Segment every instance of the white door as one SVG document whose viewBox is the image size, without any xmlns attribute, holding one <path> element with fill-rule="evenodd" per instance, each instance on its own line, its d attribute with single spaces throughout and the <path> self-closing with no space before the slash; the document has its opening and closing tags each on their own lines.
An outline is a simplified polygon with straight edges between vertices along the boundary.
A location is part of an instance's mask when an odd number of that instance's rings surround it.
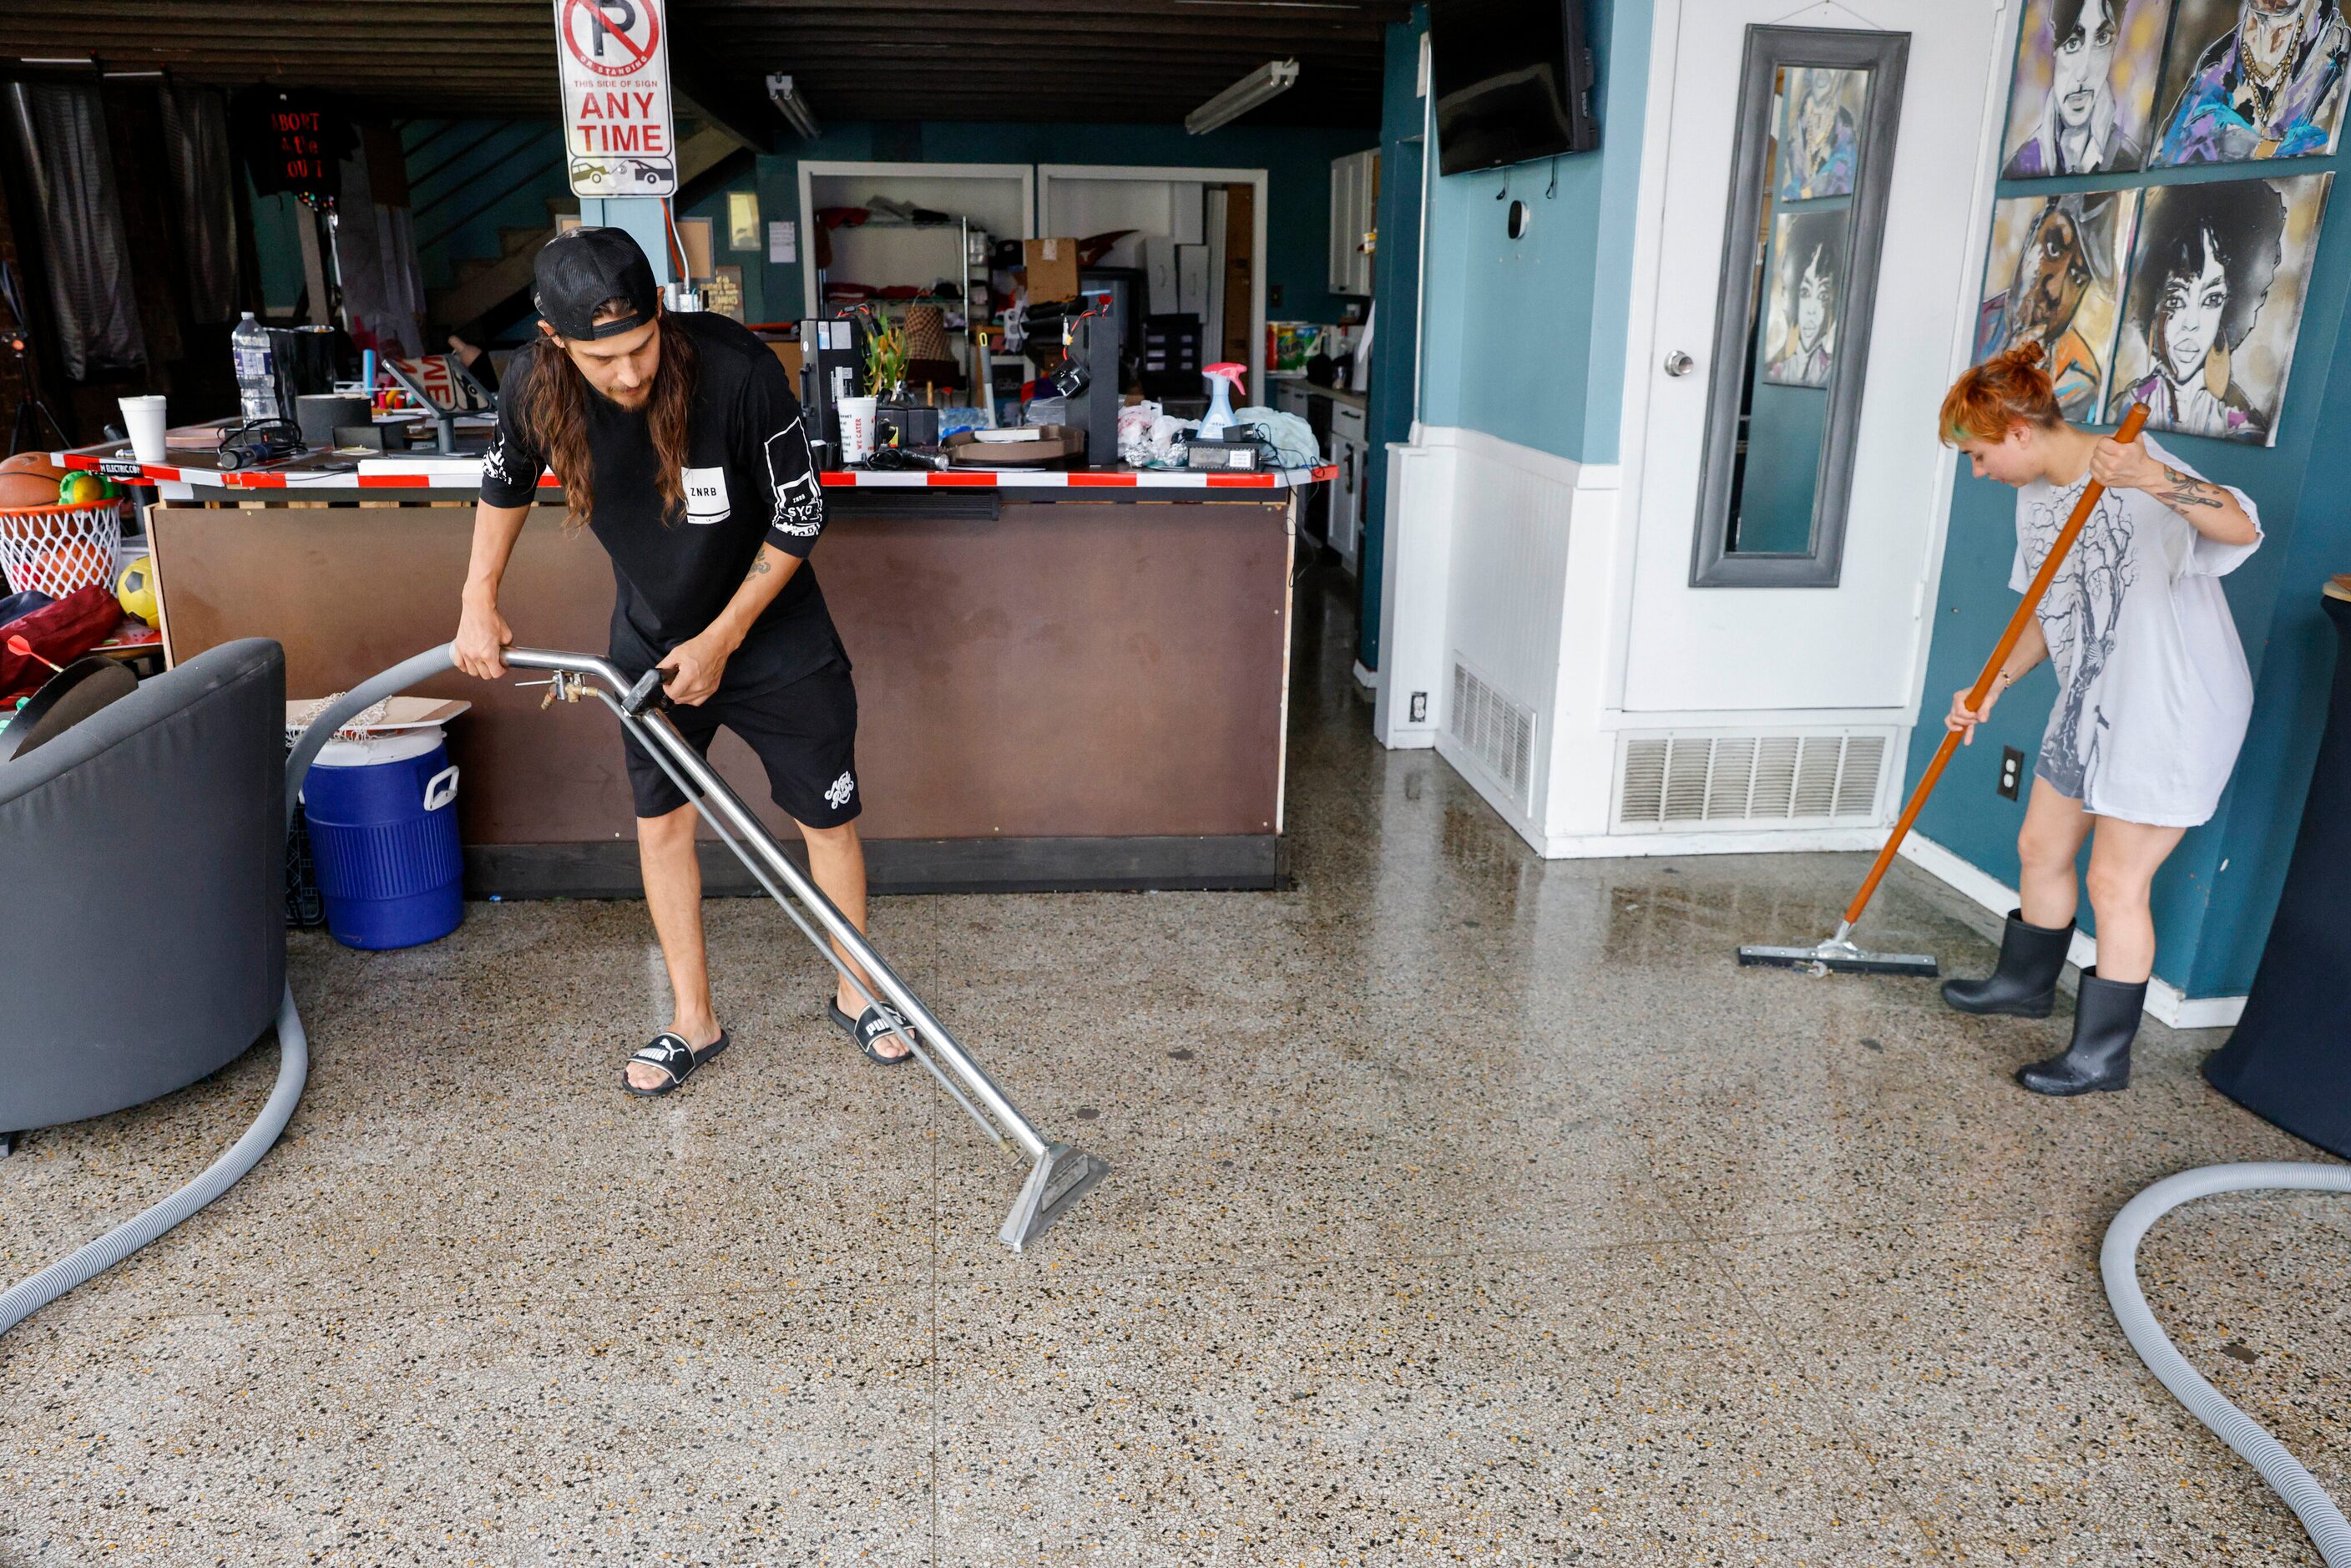
<svg viewBox="0 0 2351 1568">
<path fill-rule="evenodd" d="M 1902 709 L 1909 704 L 1924 644 L 1918 628 L 1930 549 L 1948 505 L 1953 468 L 1934 428 L 1940 397 L 1964 349 L 1991 184 L 1987 126 L 1994 72 L 2003 82 L 2013 19 L 1996 5 L 1940 0 L 1861 0 L 1789 10 L 1788 0 L 1681 0 L 1650 354 L 1628 374 L 1627 404 L 1646 403 L 1638 468 L 1638 522 L 1622 698 L 1626 711 Z M 1690 587 L 1699 468 L 1746 28 L 1748 25 L 1897 30 L 1910 35 L 1840 580 L 1835 588 Z M 1663 366 L 1677 351 L 1697 361 L 1689 374 L 1670 376 Z"/>
</svg>

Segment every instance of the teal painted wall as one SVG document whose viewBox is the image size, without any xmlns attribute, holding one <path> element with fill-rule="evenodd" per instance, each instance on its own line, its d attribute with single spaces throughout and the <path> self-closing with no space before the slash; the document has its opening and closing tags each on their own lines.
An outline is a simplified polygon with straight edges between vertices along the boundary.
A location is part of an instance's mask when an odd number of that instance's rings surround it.
<svg viewBox="0 0 2351 1568">
<path fill-rule="evenodd" d="M 1384 576 L 1385 443 L 1407 439 L 1413 411 L 1405 385 L 1418 376 L 1420 420 L 1429 425 L 1467 427 L 1579 461 L 1610 464 L 1617 459 L 1651 16 L 1650 0 L 1588 0 L 1589 39 L 1595 54 L 1595 95 L 1602 129 L 1600 149 L 1493 172 L 1434 178 L 1426 197 L 1426 280 L 1417 276 L 1420 212 L 1405 210 L 1406 188 L 1392 176 L 1382 181 L 1379 329 L 1374 350 L 1368 527 L 1362 554 L 1359 657 L 1368 669 L 1379 668 L 1378 611 Z M 1409 21 L 1388 28 L 1381 139 L 1385 166 L 1420 156 L 1425 107 L 1415 88 L 1426 7 L 1416 6 Z M 1508 239 L 1503 192 L 1529 202 L 1535 214 L 1527 237 Z M 1419 361 L 1413 362 L 1416 296 L 1421 303 Z"/>
<path fill-rule="evenodd" d="M 2269 928 L 2308 783 L 2332 662 L 2317 588 L 2351 553 L 2351 448 L 2320 433 L 2341 430 L 2351 413 L 2351 374 L 2335 371 L 2351 277 L 2351 199 L 2338 187 L 2322 231 L 2275 446 L 2266 449 L 2164 434 L 2162 443 L 2210 478 L 2245 489 L 2261 511 L 2264 545 L 2222 584 L 2255 676 L 2255 714 L 2231 783 L 2213 821 L 2189 832 L 2158 877 L 2152 904 L 2159 944 L 2155 973 L 2192 998 L 2241 994 L 2249 986 Z M 1955 487 L 1919 724 L 1907 757 L 1914 780 L 1939 743 L 1950 692 L 1971 685 L 2017 601 L 2006 585 L 2014 543 L 2014 491 L 1969 476 L 1963 464 Z M 1961 749 L 1919 820 L 1920 831 L 2012 887 L 2023 805 L 2000 799 L 1994 789 L 2001 744 L 2034 757 L 2056 688 L 2045 664 L 2005 695 L 1972 747 Z M 2246 176 L 2245 165 L 2140 175 L 2000 183 L 2001 195 Z M 2340 158 L 2304 158 L 2265 167 L 2268 173 L 2301 175 L 2336 168 Z"/>
<path fill-rule="evenodd" d="M 501 228 L 540 230 L 549 225 L 549 200 L 569 197 L 560 131 L 553 120 L 411 120 L 402 125 L 422 277 L 428 290 L 451 287 L 457 260 L 501 255 Z"/>
<path fill-rule="evenodd" d="M 305 285 L 298 224 L 302 216 L 298 203 L 290 194 L 258 195 L 246 181 L 246 190 L 252 216 L 260 296 L 266 314 L 282 315 L 294 309 Z"/>
<path fill-rule="evenodd" d="M 1380 668 L 1380 603 L 1383 591 L 1388 444 L 1409 439 L 1419 366 L 1414 350 L 1419 305 L 1424 102 L 1417 90 L 1420 40 L 1426 31 L 1426 6 L 1419 5 L 1406 23 L 1391 25 L 1386 33 L 1381 132 L 1382 174 L 1376 220 L 1379 240 L 1374 269 L 1375 324 L 1367 410 L 1367 522 L 1359 554 L 1358 660 L 1370 671 Z"/>
<path fill-rule="evenodd" d="M 1632 274 L 1632 256 L 1652 15 L 1649 0 L 1590 0 L 1590 37 L 1595 55 L 1603 144 L 1597 151 L 1494 171 L 1437 178 L 1429 201 L 1421 418 L 1427 424 L 1469 428 L 1580 462 L 1612 464 L 1617 457 Z M 1531 230 L 1522 241 L 1506 236 L 1504 192 L 1533 207 Z"/>
</svg>

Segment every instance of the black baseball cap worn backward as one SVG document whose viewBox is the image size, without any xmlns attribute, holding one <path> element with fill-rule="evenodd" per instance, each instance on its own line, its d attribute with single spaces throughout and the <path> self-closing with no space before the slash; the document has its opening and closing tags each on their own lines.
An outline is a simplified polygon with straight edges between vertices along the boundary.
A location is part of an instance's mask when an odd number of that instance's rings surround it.
<svg viewBox="0 0 2351 1568">
<path fill-rule="evenodd" d="M 616 227 L 580 227 L 558 235 L 540 249 L 534 264 L 533 304 L 540 315 L 562 338 L 577 340 L 601 340 L 633 330 L 654 319 L 657 292 L 649 260 L 631 234 Z M 628 314 L 599 324 L 593 319 L 599 307 L 618 298 L 632 307 Z"/>
</svg>

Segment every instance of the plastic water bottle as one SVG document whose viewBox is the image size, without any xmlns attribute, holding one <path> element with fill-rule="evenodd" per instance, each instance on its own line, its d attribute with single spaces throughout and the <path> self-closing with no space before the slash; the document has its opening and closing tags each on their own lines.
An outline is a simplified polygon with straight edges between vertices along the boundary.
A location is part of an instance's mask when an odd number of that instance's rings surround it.
<svg viewBox="0 0 2351 1568">
<path fill-rule="evenodd" d="M 232 334 L 233 355 L 243 417 L 247 421 L 274 420 L 287 417 L 279 401 L 272 342 L 266 330 L 256 320 L 253 312 L 246 311 Z"/>
</svg>

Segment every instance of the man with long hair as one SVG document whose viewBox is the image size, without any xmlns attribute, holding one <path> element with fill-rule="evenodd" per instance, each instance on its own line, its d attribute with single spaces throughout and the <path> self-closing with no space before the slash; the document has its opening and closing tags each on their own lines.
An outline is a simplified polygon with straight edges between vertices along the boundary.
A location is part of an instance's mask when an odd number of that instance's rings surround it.
<svg viewBox="0 0 2351 1568">
<path fill-rule="evenodd" d="M 455 646 L 457 667 L 479 678 L 499 678 L 512 633 L 497 607 L 501 577 L 546 467 L 562 483 L 569 528 L 587 527 L 611 555 L 617 586 L 610 659 L 632 677 L 658 667 L 680 731 L 704 753 L 723 724 L 761 758 L 775 800 L 801 828 L 814 881 L 860 930 L 867 902 L 853 749 L 857 711 L 850 664 L 807 559 L 825 524 L 825 506 L 794 393 L 774 354 L 740 325 L 717 315 L 664 313 L 644 254 L 623 230 L 583 227 L 549 242 L 536 259 L 534 296 L 542 334 L 510 369 L 496 435 L 485 457 L 472 555 Z M 668 1027 L 627 1061 L 622 1085 L 634 1095 L 665 1095 L 732 1041 L 715 1016 L 706 970 L 694 807 L 649 755 L 624 739 L 646 897 L 669 973 L 675 1009 Z M 866 1006 L 844 977 L 827 1011 L 875 1062 L 910 1061 L 889 1009 Z"/>
</svg>

